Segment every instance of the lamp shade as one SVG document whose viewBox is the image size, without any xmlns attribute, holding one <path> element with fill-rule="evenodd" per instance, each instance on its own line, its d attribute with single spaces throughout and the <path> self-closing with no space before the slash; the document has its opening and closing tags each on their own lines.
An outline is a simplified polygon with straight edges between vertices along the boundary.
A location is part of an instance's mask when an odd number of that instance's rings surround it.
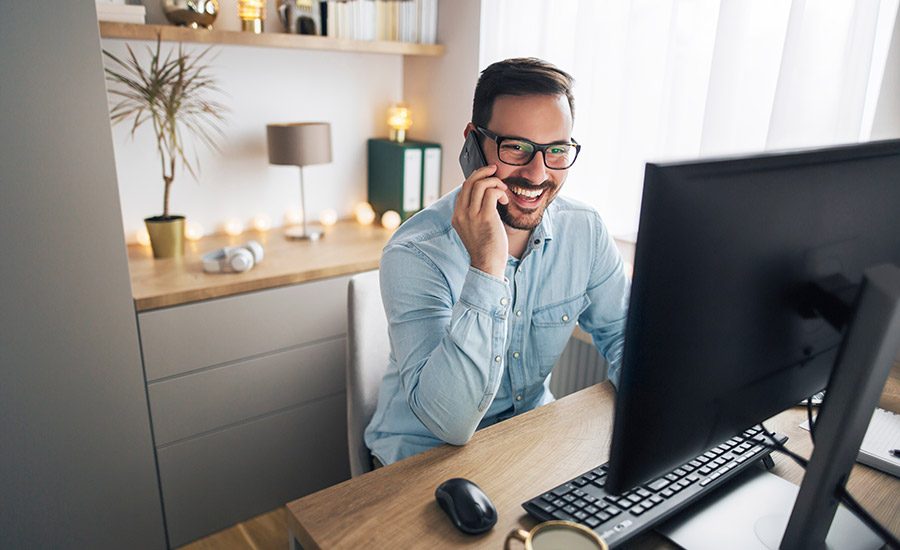
<svg viewBox="0 0 900 550">
<path fill-rule="evenodd" d="M 330 123 L 315 122 L 307 123 L 270 124 L 267 127 L 268 156 L 270 164 L 303 166 L 307 165 L 328 163 L 332 161 L 332 154 L 330 128 Z"/>
</svg>

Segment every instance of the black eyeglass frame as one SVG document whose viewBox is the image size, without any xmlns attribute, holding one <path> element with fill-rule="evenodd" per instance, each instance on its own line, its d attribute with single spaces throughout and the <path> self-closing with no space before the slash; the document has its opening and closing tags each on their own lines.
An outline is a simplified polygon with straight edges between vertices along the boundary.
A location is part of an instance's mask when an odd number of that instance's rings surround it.
<svg viewBox="0 0 900 550">
<path fill-rule="evenodd" d="M 524 166 L 529 164 L 538 152 L 542 152 L 542 159 L 546 168 L 552 170 L 566 170 L 570 168 L 577 159 L 580 152 L 581 146 L 572 137 L 570 142 L 558 142 L 547 144 L 539 144 L 524 138 L 509 136 L 500 136 L 484 128 L 477 125 L 473 125 L 477 131 L 497 144 L 498 152 L 498 159 L 505 164 L 512 166 Z M 500 158 L 499 152 L 501 144 L 504 140 L 514 140 L 528 143 L 534 148 L 527 160 L 521 163 L 511 163 Z M 560 145 L 575 146 L 575 154 L 568 166 L 562 168 L 552 167 L 547 164 L 546 150 L 554 146 Z"/>
</svg>

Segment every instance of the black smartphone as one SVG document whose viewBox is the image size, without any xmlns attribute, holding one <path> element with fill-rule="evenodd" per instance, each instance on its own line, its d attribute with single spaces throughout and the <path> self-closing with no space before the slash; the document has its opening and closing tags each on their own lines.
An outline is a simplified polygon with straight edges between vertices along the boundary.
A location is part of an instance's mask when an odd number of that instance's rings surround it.
<svg viewBox="0 0 900 550">
<path fill-rule="evenodd" d="M 463 172 L 466 179 L 476 170 L 487 165 L 482 151 L 477 139 L 475 130 L 469 131 L 459 157 L 459 161 Z"/>
</svg>

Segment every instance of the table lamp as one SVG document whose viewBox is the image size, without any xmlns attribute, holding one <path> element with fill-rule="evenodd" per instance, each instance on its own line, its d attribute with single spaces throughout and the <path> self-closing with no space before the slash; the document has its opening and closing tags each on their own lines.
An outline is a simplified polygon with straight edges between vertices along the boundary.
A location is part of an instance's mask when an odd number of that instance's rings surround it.
<svg viewBox="0 0 900 550">
<path fill-rule="evenodd" d="M 302 228 L 291 227 L 284 232 L 288 238 L 316 240 L 323 235 L 322 231 L 308 231 L 305 207 L 302 171 L 305 165 L 329 163 L 332 159 L 330 123 L 301 123 L 273 124 L 267 125 L 267 135 L 269 162 L 276 165 L 292 165 L 300 167 L 300 190 L 301 210 L 303 215 Z"/>
</svg>

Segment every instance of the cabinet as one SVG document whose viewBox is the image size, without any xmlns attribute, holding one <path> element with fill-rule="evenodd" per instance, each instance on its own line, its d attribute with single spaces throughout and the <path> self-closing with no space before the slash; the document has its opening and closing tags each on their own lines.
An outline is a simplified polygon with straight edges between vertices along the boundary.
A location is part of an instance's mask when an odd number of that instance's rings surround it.
<svg viewBox="0 0 900 550">
<path fill-rule="evenodd" d="M 138 313 L 138 317 L 163 502 L 170 545 L 178 546 L 284 504 L 288 501 L 349 478 L 346 426 L 345 368 L 347 284 L 350 274 Z"/>
</svg>

